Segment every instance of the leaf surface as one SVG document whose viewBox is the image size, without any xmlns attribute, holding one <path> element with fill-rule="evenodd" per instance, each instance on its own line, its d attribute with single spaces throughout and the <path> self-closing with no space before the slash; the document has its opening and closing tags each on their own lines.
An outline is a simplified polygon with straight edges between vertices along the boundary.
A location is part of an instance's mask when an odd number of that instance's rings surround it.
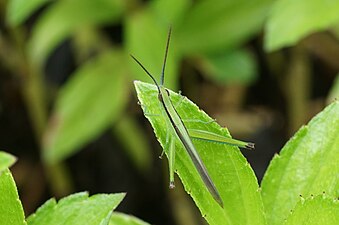
<svg viewBox="0 0 339 225">
<path fill-rule="evenodd" d="M 325 195 L 321 195 L 300 200 L 296 206 L 291 213 L 284 224 L 287 225 L 335 225 L 339 224 L 339 201 L 328 197 Z"/>
<path fill-rule="evenodd" d="M 287 217 L 298 201 L 300 195 L 307 197 L 311 195 L 319 195 L 324 192 L 329 196 L 336 198 L 339 196 L 339 158 L 337 157 L 339 154 L 339 102 L 337 101 L 327 107 L 310 121 L 307 125 L 301 128 L 288 142 L 283 148 L 280 153 L 273 158 L 266 172 L 262 182 L 262 194 L 267 216 L 268 224 L 275 225 L 281 224 Z"/>
<path fill-rule="evenodd" d="M 186 192 L 190 194 L 203 215 L 208 222 L 213 225 L 228 224 L 265 224 L 262 202 L 256 178 L 250 166 L 239 150 L 238 148 L 222 144 L 197 140 L 192 140 L 195 146 L 224 202 L 224 208 L 221 208 L 208 191 L 200 177 L 187 153 L 177 138 L 175 142 L 176 153 L 175 168 L 185 188 Z M 173 138 L 175 134 L 173 128 L 169 127 L 169 122 L 164 115 L 157 97 L 157 91 L 155 85 L 144 83 L 139 81 L 135 81 L 135 86 L 139 100 L 145 113 L 147 118 L 151 123 L 158 140 L 168 155 L 168 149 L 167 134 L 169 134 L 169 138 Z M 175 106 L 181 102 L 176 108 L 178 113 L 184 121 L 188 119 L 192 122 L 185 122 L 187 128 L 204 130 L 229 137 L 229 133 L 226 128 L 221 128 L 216 122 L 208 123 L 213 120 L 192 102 L 186 98 L 181 101 L 182 96 L 170 91 L 171 99 Z"/>
<path fill-rule="evenodd" d="M 0 175 L 0 224 L 9 225 L 26 225 L 25 217 L 21 202 L 19 198 L 15 182 L 9 169 L 5 169 Z"/>
<path fill-rule="evenodd" d="M 105 225 L 109 225 L 109 220 L 113 210 L 115 209 L 125 196 L 123 193 L 119 194 L 97 194 L 89 197 L 87 192 L 80 192 L 63 198 L 57 202 L 53 199 L 51 199 L 46 202 L 33 214 L 27 219 L 28 225 L 39 225 L 43 224 L 54 225 L 62 225 L 66 224 L 77 225 L 90 224 Z"/>
</svg>

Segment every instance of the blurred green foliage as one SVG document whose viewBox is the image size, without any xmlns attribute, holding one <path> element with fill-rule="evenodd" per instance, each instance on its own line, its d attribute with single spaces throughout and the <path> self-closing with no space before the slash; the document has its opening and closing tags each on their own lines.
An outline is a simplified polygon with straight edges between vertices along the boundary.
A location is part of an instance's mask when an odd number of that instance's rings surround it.
<svg viewBox="0 0 339 225">
<path fill-rule="evenodd" d="M 123 109 L 127 101 L 126 86 L 127 74 L 126 67 L 124 58 L 121 52 L 113 51 L 112 52 L 104 53 L 87 63 L 76 72 L 59 93 L 57 101 L 51 118 L 51 122 L 47 128 L 43 146 L 45 150 L 45 159 L 51 163 L 65 158 L 91 139 L 97 136 L 113 121 L 117 120 L 121 114 Z M 113 75 L 111 71 L 115 71 Z"/>
<path fill-rule="evenodd" d="M 213 80 L 221 85 L 225 85 L 240 84 L 244 85 L 253 83 L 257 77 L 257 71 L 256 62 L 254 57 L 249 50 L 243 49 L 238 49 L 230 52 L 225 52 L 220 54 L 210 55 L 208 54 L 202 57 L 199 66 L 202 72 L 208 79 Z"/>
<path fill-rule="evenodd" d="M 286 0 L 227 0 L 152 0 L 148 1 L 134 0 L 61 0 L 57 1 L 37 0 L 2 0 L 0 5 L 6 24 L 1 24 L 0 41 L 0 52 L 1 66 L 10 72 L 19 85 L 37 141 L 40 146 L 42 159 L 52 186 L 69 182 L 62 168 L 62 162 L 73 155 L 108 129 L 112 130 L 110 134 L 121 141 L 134 165 L 138 170 L 146 172 L 152 162 L 151 148 L 145 130 L 135 118 L 129 104 L 133 91 L 132 80 L 150 81 L 127 55 L 134 54 L 153 75 L 160 75 L 168 26 L 172 26 L 173 33 L 166 70 L 166 87 L 177 91 L 180 86 L 195 75 L 192 71 L 199 71 L 207 81 L 218 87 L 229 87 L 236 84 L 238 88 L 222 96 L 216 91 L 214 96 L 210 95 L 211 89 L 188 89 L 194 93 L 201 93 L 209 103 L 220 99 L 221 104 L 230 99 L 237 105 L 245 101 L 243 96 L 250 85 L 256 84 L 256 80 L 270 78 L 269 88 L 274 89 L 278 88 L 283 92 L 286 102 L 288 130 L 290 135 L 324 106 L 311 102 L 311 77 L 314 81 L 314 86 L 318 86 L 316 76 L 323 75 L 324 71 L 332 71 L 335 75 L 339 70 L 339 50 L 338 46 L 339 30 L 339 1 L 303 0 L 298 1 Z M 45 80 L 46 65 L 53 53 L 65 42 L 70 42 L 70 48 L 76 62 L 76 68 L 65 82 L 59 88 Z M 240 115 L 235 122 L 247 127 L 252 126 L 256 117 L 245 118 Z M 330 103 L 338 97 L 338 78 L 328 98 Z M 329 66 L 322 70 L 311 64 L 314 56 Z M 120 34 L 111 34 L 107 27 L 118 29 Z M 279 88 L 270 83 L 273 80 L 278 81 Z M 218 105 L 221 111 L 229 106 Z M 298 199 L 288 202 L 294 206 Z M 56 191 L 60 195 L 66 191 Z M 191 79 L 192 87 L 196 80 Z M 272 165 L 269 170 L 276 171 Z M 277 105 L 286 104 L 279 101 Z M 268 205 L 269 199 L 263 202 Z M 294 224 L 292 218 L 289 223 Z"/>
<path fill-rule="evenodd" d="M 44 10 L 40 13 L 24 46 L 30 66 L 41 72 L 50 53 L 67 38 L 73 37 L 74 46 L 81 46 L 73 49 L 78 51 L 77 55 L 83 60 L 68 82 L 61 87 L 52 113 L 44 127 L 43 152 L 48 163 L 57 162 L 72 154 L 118 120 L 126 108 L 126 98 L 131 90 L 131 79 L 148 81 L 140 71 L 126 56 L 131 52 L 140 59 L 153 74 L 160 74 L 166 33 L 169 26 L 173 27 L 173 40 L 171 44 L 168 62 L 166 69 L 167 73 L 166 82 L 167 86 L 177 90 L 180 62 L 185 58 L 190 57 L 202 60 L 204 66 L 199 66 L 209 79 L 226 84 L 232 82 L 248 84 L 254 81 L 257 74 L 255 58 L 245 49 L 235 50 L 260 30 L 272 1 L 254 1 L 249 4 L 245 1 L 200 1 L 196 3 L 189 1 L 150 1 L 141 8 L 137 1 L 105 0 L 94 1 L 88 0 L 74 0 L 70 1 L 33 1 L 29 2 L 15 1 L 10 1 L 8 5 L 7 21 L 10 26 L 17 27 L 24 23 L 32 13 L 44 5 Z M 122 23 L 124 27 L 123 46 L 116 46 L 112 43 L 100 48 L 98 45 L 106 40 L 102 33 L 91 38 L 81 37 L 91 34 L 86 31 L 105 25 Z M 85 48 L 95 48 L 99 51 L 93 60 L 88 59 Z M 144 167 L 150 161 L 145 149 L 144 154 Z M 140 142 L 140 146 L 148 144 Z M 110 57 L 106 52 L 112 52 Z M 40 77 L 34 74 L 31 76 Z"/>
<path fill-rule="evenodd" d="M 118 47 L 112 43 L 102 48 L 93 60 L 86 60 L 86 55 L 80 57 L 85 59 L 69 81 L 61 88 L 53 112 L 45 129 L 45 135 L 43 147 L 49 162 L 56 162 L 70 155 L 94 138 L 119 118 L 126 106 L 126 98 L 131 90 L 131 79 L 149 81 L 126 56 L 131 52 L 142 61 L 153 74 L 160 74 L 166 32 L 169 26 L 173 26 L 173 35 L 167 67 L 166 83 L 168 87 L 177 90 L 180 63 L 182 59 L 191 57 L 207 78 L 223 84 L 236 83 L 249 84 L 256 80 L 257 71 L 256 61 L 248 49 L 240 47 L 247 41 L 259 32 L 263 26 L 273 1 L 269 0 L 261 1 L 203 1 L 193 2 L 188 0 L 174 2 L 163 0 L 148 2 L 141 7 L 137 1 L 108 0 L 93 1 L 89 0 L 55 1 L 25 1 L 13 0 L 8 3 L 7 19 L 8 25 L 14 28 L 19 27 L 38 9 L 45 6 L 35 22 L 31 33 L 27 36 L 28 42 L 23 46 L 30 66 L 41 71 L 48 56 L 55 48 L 67 38 L 86 35 L 83 31 L 105 25 L 122 23 L 124 27 L 123 46 Z M 289 32 L 274 32 L 273 27 L 283 28 L 284 22 L 280 26 L 275 18 L 279 17 L 284 21 L 284 12 L 291 12 L 298 10 L 294 4 L 288 4 L 288 1 L 278 1 L 273 8 L 268 25 L 267 46 L 289 39 Z M 85 39 L 80 48 L 92 48 L 105 40 L 102 33 L 94 37 Z M 333 23 L 335 17 L 331 16 L 320 29 Z M 305 13 L 303 18 L 307 20 L 314 17 Z M 106 52 L 112 52 L 112 58 L 106 57 Z M 293 29 L 306 29 L 302 24 Z M 81 37 L 73 39 L 75 46 Z M 317 1 L 312 1 L 312 7 L 316 7 Z M 78 49 L 79 53 L 87 52 L 83 49 Z M 109 104 L 112 95 L 116 99 Z M 290 7 L 280 7 L 280 4 L 285 4 Z M 277 11 L 276 8 L 283 8 L 283 12 Z M 314 24 L 311 20 L 306 24 Z M 293 39 L 301 38 L 302 34 Z M 315 26 L 312 30 L 320 28 Z M 92 101 L 87 99 L 92 96 Z M 334 5 L 331 10 L 335 11 Z M 150 154 L 144 153 L 145 157 Z"/>
<path fill-rule="evenodd" d="M 330 103 L 335 100 L 338 99 L 339 95 L 339 73 L 336 77 L 332 87 L 327 98 L 327 102 Z"/>
<path fill-rule="evenodd" d="M 279 0 L 273 6 L 267 23 L 266 30 L 267 31 L 265 45 L 266 49 L 270 51 L 279 49 L 279 48 L 296 44 L 296 43 L 307 35 L 317 31 L 325 30 L 339 22 L 339 2 L 335 0 L 323 1 L 317 0 L 303 1 L 283 0 Z"/>
</svg>

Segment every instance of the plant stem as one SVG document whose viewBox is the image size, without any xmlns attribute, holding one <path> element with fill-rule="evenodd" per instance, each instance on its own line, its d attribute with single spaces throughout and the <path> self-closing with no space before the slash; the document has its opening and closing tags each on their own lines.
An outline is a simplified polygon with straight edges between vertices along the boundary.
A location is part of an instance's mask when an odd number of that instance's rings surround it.
<svg viewBox="0 0 339 225">
<path fill-rule="evenodd" d="M 5 54 L 1 54 L 0 56 L 4 63 L 13 74 L 18 75 L 21 82 L 21 93 L 25 102 L 37 142 L 41 147 L 41 141 L 46 127 L 48 114 L 47 111 L 47 106 L 45 96 L 46 96 L 46 92 L 44 88 L 42 76 L 34 66 L 28 59 L 26 52 L 25 39 L 24 31 L 20 28 L 14 28 L 10 30 L 9 39 L 12 41 L 6 41 L 5 37 L 1 36 L 0 39 L 0 47 L 4 47 L 7 50 Z M 46 175 L 51 188 L 55 196 L 63 196 L 72 192 L 73 186 L 71 182 L 70 175 L 64 163 L 60 163 L 55 165 L 50 165 L 44 164 Z"/>
</svg>

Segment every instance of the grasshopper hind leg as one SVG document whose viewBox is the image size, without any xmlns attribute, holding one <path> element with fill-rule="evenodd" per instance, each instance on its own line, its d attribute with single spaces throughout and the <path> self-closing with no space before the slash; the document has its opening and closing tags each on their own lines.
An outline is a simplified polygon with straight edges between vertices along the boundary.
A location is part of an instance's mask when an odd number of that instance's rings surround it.
<svg viewBox="0 0 339 225">
<path fill-rule="evenodd" d="M 169 135 L 167 132 L 166 141 L 165 147 L 166 146 L 168 146 L 169 150 L 168 151 L 168 156 L 169 174 L 169 187 L 170 189 L 174 189 L 175 188 L 174 175 L 175 156 L 175 142 L 173 139 L 169 139 Z M 159 158 L 162 159 L 165 152 L 163 149 L 162 152 Z"/>
<path fill-rule="evenodd" d="M 170 141 L 168 158 L 169 166 L 169 178 L 170 176 L 169 188 L 171 189 L 175 188 L 174 178 L 174 174 L 175 158 L 175 142 L 173 139 Z"/>
</svg>

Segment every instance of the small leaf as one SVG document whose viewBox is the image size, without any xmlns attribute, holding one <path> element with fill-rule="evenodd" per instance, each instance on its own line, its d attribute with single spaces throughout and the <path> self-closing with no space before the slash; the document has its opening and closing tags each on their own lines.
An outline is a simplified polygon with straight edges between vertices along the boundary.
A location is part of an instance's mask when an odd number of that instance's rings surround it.
<svg viewBox="0 0 339 225">
<path fill-rule="evenodd" d="M 73 0 L 71 1 L 56 1 L 49 7 L 39 19 L 33 30 L 32 36 L 28 43 L 30 58 L 39 65 L 43 64 L 49 53 L 60 43 L 73 32 L 77 29 L 80 29 L 85 27 L 112 23 L 116 21 L 122 13 L 123 9 L 122 2 L 121 0 L 99 0 L 95 1 L 89 0 Z"/>
<path fill-rule="evenodd" d="M 5 169 L 0 175 L 0 224 L 7 225 L 26 225 L 24 213 L 18 194 L 15 182 L 9 169 Z"/>
<path fill-rule="evenodd" d="M 236 47 L 242 44 L 261 29 L 265 18 L 273 0 L 254 0 L 250 1 L 244 0 L 237 0 L 229 1 L 219 0 L 217 1 L 199 1 L 194 5 L 192 9 L 188 11 L 183 19 L 183 23 L 177 28 L 178 32 L 177 33 L 178 45 L 181 51 L 185 54 L 219 51 L 221 49 L 228 49 Z"/>
<path fill-rule="evenodd" d="M 198 66 L 200 66 L 206 76 L 212 80 L 219 84 L 235 84 L 233 83 L 242 84 L 248 84 L 252 82 L 256 79 L 257 73 L 256 62 L 253 55 L 248 51 L 239 49 L 234 51 L 228 52 L 224 52 L 221 54 L 216 54 L 212 55 L 210 54 L 202 56 L 201 60 Z"/>
<path fill-rule="evenodd" d="M 133 14 L 135 15 L 127 17 L 126 28 L 126 39 L 127 51 L 138 59 L 146 67 L 148 71 L 156 77 L 160 77 L 164 58 L 167 36 L 169 25 L 165 24 L 158 24 L 156 19 L 150 10 L 144 10 Z M 166 74 L 168 75 L 166 81 L 169 87 L 177 89 L 178 85 L 178 63 L 179 57 L 176 50 L 175 37 L 176 32 L 174 28 L 169 50 L 166 68 Z M 139 80 L 148 81 L 150 79 L 138 65 L 131 59 L 128 64 L 132 72 L 133 78 Z"/>
<path fill-rule="evenodd" d="M 110 217 L 113 211 L 122 200 L 126 194 L 98 194 L 88 197 L 88 193 L 83 192 L 71 195 L 62 199 L 57 203 L 54 199 L 50 199 L 39 208 L 36 213 L 29 216 L 27 220 L 28 225 L 38 225 L 42 224 L 55 225 L 71 224 L 74 225 L 93 224 L 108 225 Z"/>
<path fill-rule="evenodd" d="M 0 152 L 0 175 L 2 171 L 8 168 L 13 165 L 16 161 L 17 160 L 16 157 L 8 153 L 1 151 Z"/>
<path fill-rule="evenodd" d="M 118 52 L 106 53 L 93 60 L 82 67 L 78 70 L 62 89 L 58 98 L 55 108 L 44 136 L 44 157 L 50 163 L 54 163 L 67 157 L 80 149 L 85 144 L 96 137 L 116 120 L 123 110 L 127 100 L 127 87 L 125 82 L 127 75 L 125 64 L 125 56 Z"/>
<path fill-rule="evenodd" d="M 329 0 L 325 1 L 319 0 L 300 0 L 296 1 L 292 0 L 279 0 L 274 3 L 266 26 L 265 47 L 267 51 L 272 51 L 287 46 L 295 45 L 298 41 L 311 33 L 324 30 L 339 22 L 339 1 L 335 0 Z"/>
<path fill-rule="evenodd" d="M 305 196 L 318 195 L 324 192 L 329 196 L 339 197 L 339 181 L 338 177 L 339 171 L 339 134 L 339 102 L 337 101 L 327 107 L 310 121 L 309 124 L 301 128 L 282 149 L 280 155 L 276 155 L 271 162 L 262 181 L 262 194 L 267 216 L 268 224 L 272 225 L 281 224 L 287 217 L 290 211 L 295 207 L 300 195 Z"/>
<path fill-rule="evenodd" d="M 308 199 L 303 199 L 297 203 L 296 207 L 293 210 L 291 214 L 287 219 L 287 221 L 283 224 L 288 225 L 299 225 L 303 224 L 308 225 L 339 225 L 339 201 L 325 196 L 326 195 L 319 195 L 319 196 L 307 198 Z"/>
<path fill-rule="evenodd" d="M 235 147 L 206 141 L 193 140 L 195 146 L 224 202 L 224 208 L 221 208 L 208 191 L 183 146 L 176 139 L 175 148 L 175 168 L 186 190 L 192 197 L 204 217 L 211 225 L 244 224 L 265 224 L 262 202 L 256 178 L 250 166 L 237 147 Z M 176 137 L 173 130 L 168 126 L 168 121 L 164 116 L 160 103 L 157 97 L 157 91 L 156 86 L 138 81 L 135 81 L 135 86 L 139 100 L 145 112 L 147 118 L 151 123 L 158 140 L 168 155 L 167 133 L 172 137 Z M 226 136 L 230 136 L 226 128 L 222 128 L 216 123 L 205 123 L 213 120 L 206 114 L 202 111 L 192 102 L 185 98 L 181 102 L 182 96 L 170 91 L 171 100 L 175 106 L 181 101 L 180 105 L 176 109 L 178 113 L 184 121 L 188 119 L 194 121 L 185 123 L 187 128 L 204 130 Z"/>
<path fill-rule="evenodd" d="M 13 26 L 17 26 L 24 22 L 28 17 L 47 2 L 51 1 L 49 0 L 28 0 L 30 1 L 24 0 L 10 0 L 12 1 L 8 1 L 7 12 L 6 18 L 8 22 L 9 25 Z"/>
<path fill-rule="evenodd" d="M 133 216 L 129 215 L 123 213 L 113 212 L 111 217 L 109 225 L 149 225 L 149 223 L 147 223 Z"/>
</svg>

